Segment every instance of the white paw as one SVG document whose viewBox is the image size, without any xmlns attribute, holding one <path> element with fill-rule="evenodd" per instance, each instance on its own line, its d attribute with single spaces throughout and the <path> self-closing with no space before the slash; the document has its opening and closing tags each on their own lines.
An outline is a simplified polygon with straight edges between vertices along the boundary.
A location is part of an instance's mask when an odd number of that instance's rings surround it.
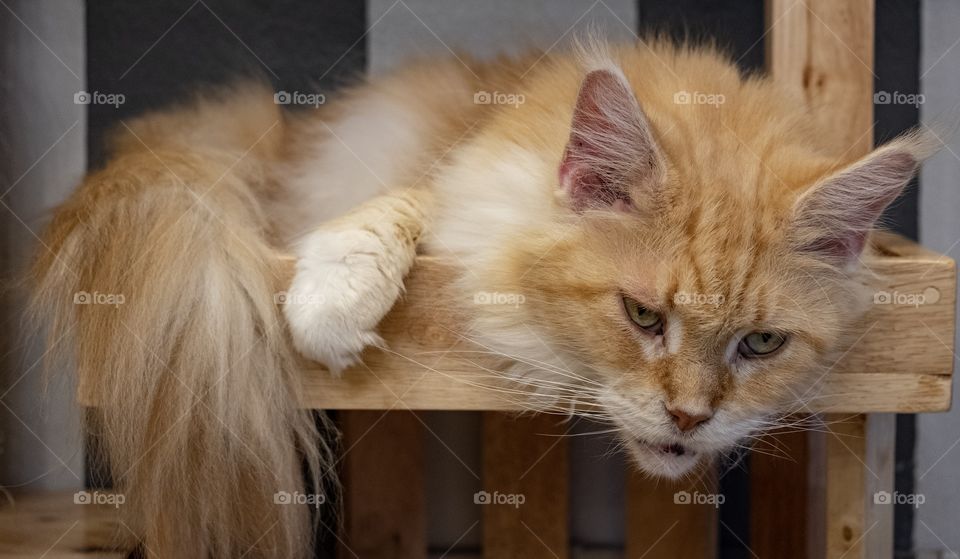
<svg viewBox="0 0 960 559">
<path fill-rule="evenodd" d="M 384 343 L 374 330 L 400 294 L 405 267 L 397 268 L 398 255 L 391 254 L 378 235 L 368 230 L 349 229 L 331 231 L 319 230 L 306 237 L 298 248 L 299 258 L 294 279 L 281 301 L 295 347 L 304 356 L 322 363 L 334 373 L 358 362 L 365 347 Z"/>
</svg>

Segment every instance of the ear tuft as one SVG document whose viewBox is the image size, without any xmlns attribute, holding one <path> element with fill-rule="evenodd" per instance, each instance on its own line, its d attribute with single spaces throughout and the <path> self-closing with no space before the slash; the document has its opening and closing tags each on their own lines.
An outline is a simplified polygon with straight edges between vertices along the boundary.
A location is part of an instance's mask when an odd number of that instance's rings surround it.
<svg viewBox="0 0 960 559">
<path fill-rule="evenodd" d="M 796 244 L 800 250 L 815 253 L 833 263 L 845 266 L 852 264 L 862 253 L 867 236 L 885 209 L 900 195 L 915 173 L 921 162 L 931 151 L 931 138 L 923 134 L 912 134 L 898 139 L 878 148 L 863 158 L 817 183 L 800 197 L 794 207 L 794 235 Z"/>
<path fill-rule="evenodd" d="M 654 185 L 661 180 L 664 167 L 661 155 L 652 135 L 649 124 L 626 79 L 618 68 L 611 66 L 589 72 L 581 83 L 574 111 L 570 135 L 559 171 L 561 186 L 567 194 L 572 208 L 577 211 L 604 208 L 625 208 L 636 204 L 637 189 Z"/>
</svg>

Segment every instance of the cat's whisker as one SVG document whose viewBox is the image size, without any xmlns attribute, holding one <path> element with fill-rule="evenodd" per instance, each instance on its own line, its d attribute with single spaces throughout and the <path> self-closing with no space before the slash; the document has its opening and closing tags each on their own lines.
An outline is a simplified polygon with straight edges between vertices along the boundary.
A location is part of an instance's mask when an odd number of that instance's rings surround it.
<svg viewBox="0 0 960 559">
<path fill-rule="evenodd" d="M 530 358 L 512 355 L 499 351 L 497 351 L 465 335 L 447 328 L 448 331 L 458 336 L 459 338 L 488 351 L 488 354 L 502 357 L 511 361 L 523 363 L 533 366 L 538 366 L 544 370 L 582 382 L 586 384 L 601 386 L 600 382 L 588 378 L 552 364 L 547 363 Z"/>
<path fill-rule="evenodd" d="M 546 433 L 541 435 L 557 438 L 571 438 L 589 436 L 593 436 L 611 434 L 618 434 L 623 432 L 622 428 L 614 427 L 615 428 L 608 429 L 575 433 L 553 434 Z"/>
</svg>

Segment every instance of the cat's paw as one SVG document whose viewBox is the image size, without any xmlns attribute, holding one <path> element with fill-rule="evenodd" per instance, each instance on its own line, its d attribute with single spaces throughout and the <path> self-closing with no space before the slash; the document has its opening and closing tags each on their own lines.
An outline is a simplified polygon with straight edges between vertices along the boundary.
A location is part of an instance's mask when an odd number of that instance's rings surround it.
<svg viewBox="0 0 960 559">
<path fill-rule="evenodd" d="M 347 229 L 343 230 L 319 230 L 306 237 L 298 249 L 299 257 L 294 278 L 283 298 L 283 312 L 288 323 L 295 348 L 304 356 L 322 363 L 334 373 L 359 362 L 364 347 L 382 345 L 383 341 L 374 329 L 390 309 L 402 290 L 402 271 L 398 277 L 393 264 L 398 255 L 392 255 L 376 231 L 367 229 Z"/>
</svg>

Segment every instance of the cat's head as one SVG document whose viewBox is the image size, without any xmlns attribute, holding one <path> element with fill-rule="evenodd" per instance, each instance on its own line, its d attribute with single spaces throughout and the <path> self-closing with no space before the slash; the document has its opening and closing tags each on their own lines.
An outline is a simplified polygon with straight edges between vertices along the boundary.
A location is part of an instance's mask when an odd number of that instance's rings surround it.
<svg viewBox="0 0 960 559">
<path fill-rule="evenodd" d="M 575 399 L 596 403 L 593 413 L 613 422 L 635 461 L 647 472 L 674 477 L 684 474 L 704 458 L 733 448 L 785 410 L 803 412 L 845 341 L 867 298 L 859 262 L 873 224 L 913 176 L 921 156 L 920 141 L 912 136 L 897 140 L 850 164 L 796 148 L 796 139 L 770 134 L 762 141 L 741 142 L 733 135 L 685 125 L 669 134 L 653 127 L 624 74 L 612 67 L 588 72 L 580 85 L 567 142 L 554 179 L 559 184 L 552 223 L 532 226 L 505 245 L 482 273 L 496 291 L 519 294 L 518 305 L 480 309 L 480 324 L 496 350 L 522 358 L 515 370 L 521 379 L 562 404 Z"/>
</svg>

